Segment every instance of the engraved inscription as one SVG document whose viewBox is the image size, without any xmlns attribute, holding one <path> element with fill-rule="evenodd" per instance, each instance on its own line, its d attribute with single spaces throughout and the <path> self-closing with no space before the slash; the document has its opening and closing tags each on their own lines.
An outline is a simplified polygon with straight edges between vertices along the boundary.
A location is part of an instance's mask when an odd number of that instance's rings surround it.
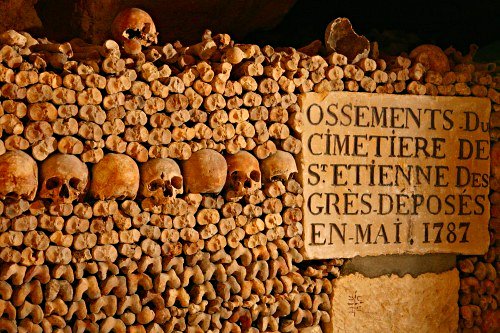
<svg viewBox="0 0 500 333">
<path fill-rule="evenodd" d="M 300 173 L 304 188 L 304 236 L 306 257 L 314 259 L 395 253 L 427 253 L 432 252 L 480 254 L 487 248 L 488 240 L 487 225 L 489 217 L 489 123 L 490 103 L 488 99 L 464 97 L 396 96 L 362 93 L 332 92 L 327 94 L 309 93 L 301 95 L 300 101 L 304 119 Z"/>
</svg>

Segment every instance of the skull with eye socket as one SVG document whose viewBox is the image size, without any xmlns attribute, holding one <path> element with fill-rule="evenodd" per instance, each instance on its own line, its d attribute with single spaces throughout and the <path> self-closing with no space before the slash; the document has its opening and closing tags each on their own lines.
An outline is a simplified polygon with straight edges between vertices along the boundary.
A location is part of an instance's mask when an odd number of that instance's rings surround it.
<svg viewBox="0 0 500 333">
<path fill-rule="evenodd" d="M 39 192 L 39 197 L 43 199 L 49 199 L 56 203 L 71 203 L 82 198 L 87 192 L 89 181 L 89 174 L 87 166 L 79 159 L 75 155 L 61 154 L 55 154 L 47 159 L 42 163 L 40 175 L 41 179 L 41 188 Z"/>
<path fill-rule="evenodd" d="M 178 195 L 183 193 L 183 178 L 178 165 L 174 160 L 167 158 L 160 158 L 149 160 L 140 166 L 140 183 L 139 192 L 142 197 L 147 198 L 154 198 L 159 203 L 164 203 L 166 198 L 174 198 Z"/>
<path fill-rule="evenodd" d="M 123 46 L 126 51 L 133 51 L 128 53 L 137 53 L 141 51 L 141 47 L 157 43 L 157 33 L 155 25 L 150 15 L 146 12 L 138 8 L 126 8 L 117 14 L 112 24 L 112 34 L 114 39 Z"/>
<path fill-rule="evenodd" d="M 264 182 L 266 183 L 275 181 L 279 180 L 285 182 L 290 179 L 293 175 L 297 173 L 298 171 L 295 159 L 291 153 L 279 150 L 276 153 L 268 157 L 261 162 L 262 176 Z"/>
<path fill-rule="evenodd" d="M 251 154 L 245 151 L 241 151 L 233 155 L 226 156 L 226 160 L 228 169 L 225 187 L 226 193 L 226 198 L 231 201 L 236 201 L 242 198 L 243 196 L 252 194 L 261 188 L 261 173 L 258 160 Z"/>
</svg>

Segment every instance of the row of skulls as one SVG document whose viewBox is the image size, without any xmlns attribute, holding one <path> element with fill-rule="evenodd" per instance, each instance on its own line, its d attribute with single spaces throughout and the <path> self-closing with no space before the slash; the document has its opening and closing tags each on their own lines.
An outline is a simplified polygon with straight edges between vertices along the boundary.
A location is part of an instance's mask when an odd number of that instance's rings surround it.
<svg viewBox="0 0 500 333">
<path fill-rule="evenodd" d="M 161 203 L 168 197 L 174 197 L 183 193 L 220 193 L 224 188 L 226 196 L 229 200 L 237 200 L 260 189 L 262 181 L 287 180 L 298 171 L 294 157 L 288 152 L 280 151 L 259 162 L 253 155 L 245 151 L 225 156 L 212 149 L 203 149 L 196 152 L 179 166 L 173 159 L 167 158 L 152 159 L 138 166 L 132 158 L 126 155 L 112 153 L 105 155 L 103 159 L 93 166 L 90 175 L 87 165 L 75 156 L 66 154 L 54 154 L 41 163 L 40 172 L 34 159 L 23 151 L 10 151 L 0 156 L 0 199 L 6 198 L 34 200 L 38 193 L 38 198 L 50 200 L 55 203 L 68 203 L 83 199 L 89 192 L 92 198 L 101 200 L 112 199 L 134 199 L 138 195 L 143 198 L 151 198 Z"/>
</svg>

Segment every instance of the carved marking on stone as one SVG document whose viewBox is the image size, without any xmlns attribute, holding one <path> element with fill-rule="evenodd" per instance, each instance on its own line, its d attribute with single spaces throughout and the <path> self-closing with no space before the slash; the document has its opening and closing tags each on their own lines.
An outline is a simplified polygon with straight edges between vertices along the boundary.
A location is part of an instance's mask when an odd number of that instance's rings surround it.
<svg viewBox="0 0 500 333">
<path fill-rule="evenodd" d="M 357 290 L 353 290 L 355 291 L 348 297 L 348 301 L 347 304 L 349 308 L 351 314 L 355 317 L 357 312 L 362 309 L 361 308 L 363 303 L 363 297 L 359 295 L 358 296 Z"/>
<path fill-rule="evenodd" d="M 342 276 L 333 281 L 332 301 L 330 310 L 331 318 L 330 322 L 323 325 L 323 332 L 328 333 L 407 332 L 456 332 L 458 328 L 458 299 L 460 283 L 459 274 L 456 268 L 439 274 L 431 273 L 425 273 L 415 277 L 408 274 L 402 277 L 394 275 L 369 278 L 358 273 Z"/>
</svg>

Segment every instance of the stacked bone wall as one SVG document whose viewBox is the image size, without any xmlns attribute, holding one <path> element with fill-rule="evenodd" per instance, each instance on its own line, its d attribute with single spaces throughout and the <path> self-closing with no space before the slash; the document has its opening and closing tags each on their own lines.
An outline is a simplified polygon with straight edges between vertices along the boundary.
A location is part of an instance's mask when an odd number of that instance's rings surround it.
<svg viewBox="0 0 500 333">
<path fill-rule="evenodd" d="M 2 36 L 0 48 L 0 155 L 3 181 L 17 182 L 5 175 L 18 172 L 24 188 L 12 187 L 0 202 L 0 331 L 18 332 L 293 332 L 329 322 L 332 281 L 338 275 L 342 260 L 304 261 L 302 254 L 302 187 L 292 174 L 266 180 L 266 160 L 280 151 L 296 156 L 300 153 L 301 112 L 296 97 L 303 92 L 362 91 L 373 93 L 490 97 L 494 111 L 499 111 L 498 80 L 483 66 L 476 66 L 453 50 L 447 52 L 453 69 L 444 73 L 434 72 L 404 56 L 383 59 L 374 54 L 352 65 L 343 54 L 310 55 L 291 48 L 235 44 L 228 35 L 205 35 L 201 43 L 187 47 L 179 43 L 149 47 L 134 55 L 126 55 L 113 40 L 100 45 L 87 45 L 78 40 L 63 44 L 53 44 L 11 31 Z M 185 176 L 183 192 L 166 198 L 147 197 L 133 186 L 122 187 L 119 193 L 102 193 L 114 186 L 114 177 L 99 180 L 102 187 L 96 186 L 97 165 L 112 165 L 107 158 L 120 154 L 119 166 L 132 161 L 139 171 L 150 160 L 171 158 L 183 173 L 193 154 L 209 149 L 217 152 L 228 161 L 248 153 L 260 166 L 244 163 L 244 171 L 258 171 L 257 177 L 247 175 L 242 184 L 238 176 L 229 177 L 221 193 L 187 193 Z M 462 276 L 460 327 L 466 332 L 485 325 L 497 305 L 495 235 L 492 231 L 491 251 L 485 256 L 461 258 L 460 265 Z M 61 181 L 47 181 L 62 166 L 50 160 L 59 154 L 73 155 L 70 171 L 84 163 L 89 173 L 89 181 L 68 179 L 63 191 Z M 29 189 L 31 159 L 37 163 L 38 183 L 36 194 Z M 496 129 L 492 129 L 492 141 L 497 139 Z"/>
</svg>

